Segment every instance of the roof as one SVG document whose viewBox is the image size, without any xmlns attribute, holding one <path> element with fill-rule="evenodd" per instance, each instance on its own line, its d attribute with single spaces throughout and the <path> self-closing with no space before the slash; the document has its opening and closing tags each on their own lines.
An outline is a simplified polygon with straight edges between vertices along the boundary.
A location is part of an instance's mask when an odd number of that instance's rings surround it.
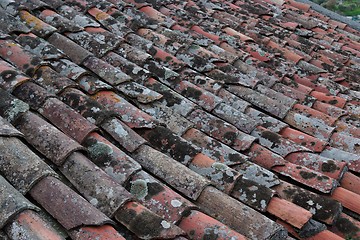
<svg viewBox="0 0 360 240">
<path fill-rule="evenodd" d="M 0 0 L 0 207 L 0 238 L 7 239 L 226 239 L 336 239 L 360 237 L 360 81 L 360 33 L 349 26 L 314 11 L 309 5 L 291 0 L 257 0 L 235 1 L 211 0 L 182 1 L 92 0 L 62 0 L 44 1 Z"/>
</svg>

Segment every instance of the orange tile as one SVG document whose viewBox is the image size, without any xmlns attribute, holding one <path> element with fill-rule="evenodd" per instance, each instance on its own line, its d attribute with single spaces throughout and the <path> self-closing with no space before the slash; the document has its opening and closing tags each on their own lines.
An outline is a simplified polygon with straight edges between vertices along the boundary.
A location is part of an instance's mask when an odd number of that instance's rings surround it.
<svg viewBox="0 0 360 240">
<path fill-rule="evenodd" d="M 223 30 L 225 33 L 231 36 L 236 37 L 240 39 L 240 41 L 245 42 L 249 41 L 253 42 L 254 40 L 252 38 L 245 35 L 229 27 L 225 27 Z"/>
<path fill-rule="evenodd" d="M 165 21 L 167 17 L 160 12 L 153 8 L 154 7 L 148 6 L 146 6 L 139 9 L 139 10 L 147 15 L 151 18 L 161 23 Z M 134 1 L 137 2 L 139 1 Z"/>
<path fill-rule="evenodd" d="M 355 193 L 359 195 L 360 195 L 360 177 L 357 176 L 350 172 L 346 172 L 343 177 L 341 181 L 340 182 L 341 187 L 342 187 Z"/>
<path fill-rule="evenodd" d="M 306 115 L 307 116 L 311 118 L 314 118 L 322 121 L 329 126 L 332 126 L 335 122 L 338 119 L 333 118 L 328 115 L 311 108 L 303 105 L 297 104 L 295 104 L 293 108 L 295 111 Z"/>
<path fill-rule="evenodd" d="M 61 240 L 64 238 L 60 234 L 41 218 L 36 212 L 29 210 L 25 210 L 17 216 L 17 217 L 12 223 L 8 225 L 7 229 L 7 233 L 11 239 L 28 239 L 49 240 L 47 239 L 56 240 Z M 26 238 L 21 238 L 24 237 Z"/>
<path fill-rule="evenodd" d="M 179 227 L 185 231 L 191 239 L 210 239 L 215 238 L 218 240 L 233 240 L 231 239 L 245 240 L 246 238 L 242 235 L 236 232 L 220 222 L 198 211 L 193 210 L 188 215 L 183 218 L 179 225 Z"/>
<path fill-rule="evenodd" d="M 325 147 L 328 143 L 319 139 L 297 130 L 293 129 L 289 127 L 287 127 L 282 130 L 281 129 L 280 135 L 287 139 L 291 140 L 298 144 L 307 148 L 315 152 L 321 152 Z"/>
<path fill-rule="evenodd" d="M 195 25 L 196 26 L 191 27 L 191 31 L 192 30 L 212 40 L 217 44 L 219 44 L 223 41 L 221 41 L 219 36 L 209 33 L 205 31 L 200 27 Z"/>
<path fill-rule="evenodd" d="M 319 101 L 330 104 L 337 107 L 342 108 L 345 106 L 346 102 L 346 100 L 342 98 L 336 96 L 324 94 L 324 93 L 316 91 L 313 91 L 309 94 L 311 95 L 319 100 Z"/>
<path fill-rule="evenodd" d="M 89 226 L 81 227 L 80 229 L 76 230 L 72 230 L 72 234 L 71 235 L 73 240 L 89 240 L 93 239 L 100 240 L 125 240 L 125 238 L 116 231 L 112 226 L 108 225 L 104 225 L 102 226 Z"/>
<path fill-rule="evenodd" d="M 270 201 L 267 208 L 267 211 L 278 218 L 279 218 L 284 221 L 297 228 L 300 229 L 311 219 L 312 215 L 309 211 L 302 208 L 295 204 L 283 199 L 277 197 L 273 197 Z"/>
<path fill-rule="evenodd" d="M 317 101 L 313 104 L 312 108 L 323 113 L 328 115 L 334 118 L 338 118 L 347 114 L 348 113 L 347 111 L 343 109 L 326 103 L 318 101 Z"/>
<path fill-rule="evenodd" d="M 357 194 L 353 192 L 342 187 L 338 187 L 333 191 L 332 198 L 342 203 L 342 205 L 346 208 L 350 209 L 350 210 L 355 212 L 358 214 L 360 214 L 360 195 Z"/>
</svg>

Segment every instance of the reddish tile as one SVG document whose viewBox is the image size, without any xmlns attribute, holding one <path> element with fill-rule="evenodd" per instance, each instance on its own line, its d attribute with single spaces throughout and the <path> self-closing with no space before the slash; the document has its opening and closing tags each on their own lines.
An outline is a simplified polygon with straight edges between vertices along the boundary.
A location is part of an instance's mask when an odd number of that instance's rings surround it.
<svg viewBox="0 0 360 240">
<path fill-rule="evenodd" d="M 204 212 L 225 224 L 239 233 L 250 239 L 266 239 L 271 237 L 275 237 L 281 239 L 285 237 L 286 233 L 282 227 L 263 215 L 222 192 L 212 187 L 207 187 L 202 193 L 196 203 L 199 205 Z M 253 216 L 250 219 L 249 216 Z"/>
<path fill-rule="evenodd" d="M 111 91 L 100 91 L 91 97 L 109 109 L 118 113 L 122 121 L 126 123 L 130 128 L 154 128 L 158 123 L 157 121 L 147 114 L 143 112 L 127 101 L 119 96 L 115 93 Z"/>
<path fill-rule="evenodd" d="M 110 176 L 114 179 L 121 184 L 123 184 L 129 180 L 132 175 L 141 170 L 141 166 L 134 160 L 129 156 L 107 140 L 103 137 L 96 133 L 91 133 L 85 141 L 83 146 L 87 147 L 88 152 L 91 159 L 96 165 L 102 169 Z"/>
<path fill-rule="evenodd" d="M 297 228 L 300 229 L 311 219 L 312 215 L 310 212 L 290 202 L 280 198 L 276 197 L 275 197 L 271 199 L 267 208 L 267 211 L 272 214 L 284 221 Z"/>
<path fill-rule="evenodd" d="M 199 175 L 180 163 L 156 150 L 146 145 L 142 145 L 133 156 L 136 161 L 140 163 L 142 167 L 162 180 L 186 196 L 194 200 L 196 200 L 199 196 L 205 187 L 209 185 L 210 181 Z M 191 182 L 194 184 L 189 184 Z"/>
<path fill-rule="evenodd" d="M 83 198 L 72 190 L 59 180 L 52 177 L 46 177 L 33 187 L 30 192 L 30 195 L 63 226 L 68 230 L 78 227 L 89 226 L 98 226 L 111 223 L 113 222 Z"/>
<path fill-rule="evenodd" d="M 360 172 L 360 159 L 358 155 L 344 151 L 340 149 L 335 148 L 328 146 L 327 146 L 320 155 L 332 159 L 346 162 L 348 165 L 349 169 L 356 172 Z"/>
<path fill-rule="evenodd" d="M 45 38 L 56 31 L 56 28 L 55 28 L 48 24 L 42 21 L 28 12 L 29 11 L 21 10 L 19 15 L 21 20 L 23 20 L 26 24 L 29 28 L 30 27 L 32 32 L 40 37 Z"/>
<path fill-rule="evenodd" d="M 77 240 L 86 240 L 90 239 L 107 240 L 125 240 L 125 238 L 111 226 L 109 225 L 105 225 L 101 226 L 88 226 L 82 227 L 76 230 L 71 230 L 70 236 L 71 234 L 72 239 Z"/>
<path fill-rule="evenodd" d="M 47 100 L 44 104 L 41 109 L 41 114 L 69 136 L 71 137 L 80 143 L 82 143 L 87 136 L 93 131 L 97 130 L 97 127 L 85 119 L 78 113 L 68 106 L 59 100 L 55 99 L 56 98 L 52 98 Z"/>
<path fill-rule="evenodd" d="M 244 236 L 236 232 L 220 222 L 198 211 L 192 211 L 189 215 L 183 218 L 179 225 L 179 227 L 183 229 L 192 239 L 207 239 L 216 236 L 216 238 L 220 240 L 241 239 L 246 239 Z"/>
<path fill-rule="evenodd" d="M 281 181 L 281 184 L 276 186 L 273 188 L 277 193 L 280 197 L 294 203 L 299 206 L 310 211 L 313 215 L 314 219 L 331 225 L 337 220 L 339 215 L 342 211 L 342 206 L 339 202 L 332 199 L 328 197 L 314 193 L 310 191 L 284 181 Z"/>
<path fill-rule="evenodd" d="M 340 182 L 341 186 L 342 187 L 351 191 L 359 195 L 360 195 L 360 178 L 352 173 L 350 172 L 345 172 L 343 177 Z"/>
<path fill-rule="evenodd" d="M 345 238 L 353 238 L 355 239 L 360 237 L 360 222 L 353 218 L 343 213 L 342 213 L 336 223 L 330 227 L 328 227 L 329 230 L 334 233 L 340 237 Z"/>
<path fill-rule="evenodd" d="M 62 165 L 70 154 L 75 151 L 84 149 L 79 144 L 63 133 L 40 117 L 30 112 L 27 112 L 17 121 L 16 126 L 25 136 L 25 139 L 34 147 L 40 152 L 57 165 Z"/>
<path fill-rule="evenodd" d="M 358 203 L 359 203 L 360 199 L 360 195 L 359 195 L 344 188 L 340 187 L 337 187 L 333 192 L 331 196 L 334 199 L 340 202 L 345 208 L 349 209 L 354 212 L 358 214 L 360 213 L 360 207 Z"/>
<path fill-rule="evenodd" d="M 167 221 L 174 224 L 178 224 L 185 215 L 192 209 L 197 208 L 196 206 L 186 199 L 144 171 L 140 171 L 133 176 L 127 188 L 138 200 L 142 204 L 158 215 L 163 218 Z"/>
<path fill-rule="evenodd" d="M 280 133 L 281 136 L 294 142 L 311 150 L 315 152 L 321 152 L 325 147 L 328 143 L 317 138 L 311 136 L 307 134 L 289 127 L 282 129 Z"/>
<path fill-rule="evenodd" d="M 318 111 L 326 114 L 333 118 L 337 119 L 348 114 L 349 113 L 345 110 L 329 104 L 317 101 L 313 104 L 312 108 Z"/>
<path fill-rule="evenodd" d="M 37 214 L 33 211 L 29 210 L 25 210 L 18 215 L 11 223 L 6 226 L 5 230 L 8 236 L 13 239 L 19 239 L 23 238 L 30 239 L 46 239 L 61 240 L 64 238 Z"/>
<path fill-rule="evenodd" d="M 17 87 L 23 83 L 29 80 L 29 78 L 17 71 L 13 66 L 6 62 L 2 60 L 0 60 L 0 76 L 1 74 L 0 82 L 0 86 L 4 89 L 10 92 L 11 92 Z"/>
<path fill-rule="evenodd" d="M 27 113 L 29 109 L 29 105 L 22 101 L 16 98 L 8 92 L 0 88 L 0 115 L 8 122 L 14 124 L 23 114 Z"/>
<path fill-rule="evenodd" d="M 309 118 L 315 119 L 329 126 L 331 126 L 335 123 L 336 119 L 329 116 L 323 113 L 306 106 L 298 104 L 295 104 L 292 110 L 293 110 L 299 113 L 308 117 Z"/>
<path fill-rule="evenodd" d="M 183 236 L 184 232 L 178 227 L 168 222 L 149 210 L 143 206 L 135 202 L 129 202 L 120 209 L 115 216 L 116 219 L 134 233 L 140 238 L 155 239 L 173 239 L 178 236 Z"/>
<path fill-rule="evenodd" d="M 314 170 L 339 181 L 347 170 L 347 164 L 343 162 L 337 161 L 332 160 L 324 157 L 322 157 L 316 154 L 303 152 L 296 152 L 298 153 L 293 153 L 284 158 L 288 161 L 301 166 Z"/>
<path fill-rule="evenodd" d="M 20 213 L 23 211 L 28 210 L 40 210 L 28 200 L 14 188 L 11 184 L 6 181 L 6 179 L 1 176 L 0 177 L 1 186 L 0 184 L 0 190 L 2 194 L 0 196 L 0 202 L 2 207 L 2 211 L 0 213 L 0 227 L 2 228 L 12 220 Z"/>
</svg>

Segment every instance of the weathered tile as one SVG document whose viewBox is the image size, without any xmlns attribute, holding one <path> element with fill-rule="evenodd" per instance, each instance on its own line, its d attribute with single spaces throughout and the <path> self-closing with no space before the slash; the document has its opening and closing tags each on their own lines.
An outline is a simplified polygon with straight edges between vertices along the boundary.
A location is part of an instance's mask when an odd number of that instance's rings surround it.
<svg viewBox="0 0 360 240">
<path fill-rule="evenodd" d="M 2 60 L 0 60 L 0 85 L 1 87 L 9 92 L 11 92 L 17 87 L 23 83 L 29 80 L 29 77 L 25 76 L 26 75 L 21 74 L 21 72 L 16 70 L 15 67 L 6 62 Z"/>
<path fill-rule="evenodd" d="M 188 200 L 183 197 L 144 171 L 140 171 L 133 176 L 127 188 L 142 204 L 163 218 L 167 221 L 171 223 L 176 224 L 181 221 L 182 217 L 187 214 L 190 209 L 196 208 L 196 206 Z"/>
<path fill-rule="evenodd" d="M 209 185 L 210 181 L 192 171 L 180 163 L 177 162 L 173 159 L 146 145 L 142 145 L 138 150 L 133 156 L 135 160 L 141 164 L 143 168 L 156 176 L 161 179 L 174 188 L 186 196 L 194 200 L 196 200 L 199 196 L 205 187 Z"/>
<path fill-rule="evenodd" d="M 130 177 L 137 172 L 141 170 L 141 166 L 134 160 L 129 156 L 111 143 L 106 139 L 96 133 L 92 133 L 86 140 L 84 144 L 88 151 L 91 159 L 95 164 L 106 172 L 110 176 L 122 185 L 125 184 Z"/>
<path fill-rule="evenodd" d="M 116 118 L 108 118 L 110 119 L 104 121 L 101 126 L 105 131 L 109 134 L 124 148 L 128 151 L 130 152 L 134 152 L 138 147 L 147 142 L 146 141 L 145 139 L 144 139 L 128 126 L 123 123 L 123 122 Z"/>
<path fill-rule="evenodd" d="M 26 103 L 16 98 L 12 95 L 4 90 L 0 89 L 0 115 L 6 120 L 10 123 L 14 123 L 18 118 L 29 110 L 29 105 Z"/>
<path fill-rule="evenodd" d="M 60 167 L 60 170 L 75 187 L 91 204 L 109 217 L 113 217 L 116 211 L 126 203 L 132 200 L 132 195 L 124 188 L 120 184 L 115 181 L 102 170 L 99 168 L 86 157 L 83 154 L 75 152 L 70 155 L 64 165 Z"/>
<path fill-rule="evenodd" d="M 147 104 L 158 100 L 162 98 L 162 95 L 140 84 L 133 82 L 126 82 L 124 83 L 119 85 L 115 88 L 118 90 L 128 97 L 134 99 L 139 102 L 142 103 Z"/>
<path fill-rule="evenodd" d="M 256 211 L 216 189 L 212 187 L 207 187 L 202 193 L 197 202 L 197 203 L 205 213 L 221 221 L 228 226 L 246 237 L 253 239 L 266 239 L 271 237 L 280 239 L 285 237 L 287 234 L 283 227 Z M 250 219 L 249 216 L 253 216 Z"/>
<path fill-rule="evenodd" d="M 87 226 L 76 229 L 70 231 L 71 238 L 77 240 L 94 239 L 115 240 L 125 240 L 125 239 L 116 229 L 109 225 L 105 225 L 101 226 Z"/>
<path fill-rule="evenodd" d="M 52 68 L 53 68 L 63 76 L 64 76 L 75 81 L 76 81 L 80 78 L 79 77 L 89 73 L 85 69 L 79 66 L 73 62 L 68 60 L 69 59 L 58 59 L 60 60 L 52 61 L 50 63 Z"/>
<path fill-rule="evenodd" d="M 53 33 L 48 39 L 49 42 L 56 47 L 61 50 L 75 63 L 80 65 L 84 60 L 93 54 L 89 52 L 68 38 L 60 34 L 56 33 Z"/>
<path fill-rule="evenodd" d="M 30 190 L 30 195 L 58 221 L 67 230 L 83 226 L 99 226 L 105 224 L 111 224 L 112 221 L 83 198 L 72 190 L 59 180 L 52 177 L 47 177 L 43 179 Z"/>
<path fill-rule="evenodd" d="M 40 117 L 33 113 L 28 112 L 20 118 L 16 123 L 16 127 L 25 135 L 25 139 L 34 147 L 40 152 L 57 165 L 62 165 L 70 154 L 75 151 L 83 149 L 79 144 Z"/>
<path fill-rule="evenodd" d="M 174 239 L 178 236 L 184 235 L 184 232 L 180 228 L 165 220 L 160 217 L 143 206 L 135 202 L 129 202 L 121 209 L 118 212 L 115 216 L 116 219 L 139 237 L 145 239 L 159 238 L 162 239 Z"/>
<path fill-rule="evenodd" d="M 192 211 L 188 216 L 184 217 L 179 226 L 186 231 L 189 237 L 196 239 L 209 239 L 215 235 L 218 239 L 236 239 L 241 240 L 246 239 L 244 236 L 236 232 L 220 222 L 210 217 L 205 214 L 198 211 Z"/>
<path fill-rule="evenodd" d="M 51 10 L 47 9 L 45 9 L 39 14 L 39 18 L 56 28 L 60 32 L 75 32 L 83 30 L 82 28 L 75 23 L 64 17 Z"/>
<path fill-rule="evenodd" d="M 16 6 L 14 6 L 14 8 L 10 6 L 9 5 L 7 10 L 1 9 L 0 8 L 1 18 L 0 16 L 1 28 L 2 32 L 7 33 L 5 34 L 10 34 L 14 32 L 29 33 L 30 31 L 30 29 L 18 19 L 13 16 L 12 16 L 7 13 L 15 12 L 15 14 L 14 15 L 18 13 L 17 10 L 15 10 L 13 9 L 18 7 Z"/>
<path fill-rule="evenodd" d="M 160 126 L 150 130 L 141 131 L 140 134 L 155 148 L 174 159 L 183 164 L 187 166 L 200 151 L 201 150 L 197 148 L 189 142 L 174 133 L 170 129 Z"/>
<path fill-rule="evenodd" d="M 2 228 L 8 223 L 18 214 L 25 210 L 29 209 L 36 210 L 40 210 L 22 195 L 1 176 L 0 177 L 0 183 L 1 181 L 0 188 L 1 192 L 0 199 L 1 206 L 3 206 L 0 215 L 0 227 Z"/>
<path fill-rule="evenodd" d="M 29 27 L 33 33 L 39 36 L 40 37 L 45 38 L 52 34 L 52 33 L 56 32 L 56 28 L 55 28 L 36 17 L 29 12 L 25 10 L 20 10 L 19 15 L 20 19 L 26 23 L 27 27 Z"/>
<path fill-rule="evenodd" d="M 23 137 L 23 134 L 14 127 L 2 117 L 0 115 L 0 136 L 5 137 Z"/>
<path fill-rule="evenodd" d="M 93 132 L 98 128 L 84 118 L 77 112 L 59 100 L 54 98 L 52 98 L 47 100 L 39 111 L 42 115 L 66 134 L 76 140 L 77 142 L 82 143 L 89 133 Z"/>
<path fill-rule="evenodd" d="M 43 178 L 50 175 L 56 177 L 56 173 L 48 166 L 34 153 L 24 144 L 20 140 L 16 138 L 10 138 L 0 137 L 0 145 L 2 146 L 2 150 L 0 154 L 0 171 L 5 178 L 20 192 L 25 195 L 35 184 Z"/>
</svg>

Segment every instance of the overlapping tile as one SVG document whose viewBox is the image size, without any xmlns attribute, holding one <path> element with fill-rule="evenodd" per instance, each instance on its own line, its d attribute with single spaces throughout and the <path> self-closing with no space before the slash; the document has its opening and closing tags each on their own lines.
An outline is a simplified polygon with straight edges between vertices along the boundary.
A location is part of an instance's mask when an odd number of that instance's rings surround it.
<svg viewBox="0 0 360 240">
<path fill-rule="evenodd" d="M 359 88 L 356 78 L 359 72 L 359 33 L 346 25 L 317 13 L 308 5 L 293 1 L 153 1 L 80 1 L 74 0 L 45 2 L 33 1 L 1 1 L 0 68 L 0 135 L 3 151 L 1 175 L 16 188 L 10 191 L 25 193 L 60 222 L 72 239 L 124 239 L 128 234 L 142 238 L 191 239 L 216 237 L 220 239 L 287 239 L 286 228 L 292 237 L 316 239 L 346 237 L 346 230 L 356 237 L 360 177 L 359 136 Z M 28 224 L 26 218 L 38 219 L 22 206 L 0 231 L 16 240 L 15 227 L 36 239 L 35 226 L 56 239 L 56 229 L 46 228 L 46 221 Z M 64 182 L 76 189 L 79 194 L 66 187 Z M 25 200 L 20 194 L 17 203 Z M 54 174 L 58 168 L 62 173 Z"/>
</svg>

